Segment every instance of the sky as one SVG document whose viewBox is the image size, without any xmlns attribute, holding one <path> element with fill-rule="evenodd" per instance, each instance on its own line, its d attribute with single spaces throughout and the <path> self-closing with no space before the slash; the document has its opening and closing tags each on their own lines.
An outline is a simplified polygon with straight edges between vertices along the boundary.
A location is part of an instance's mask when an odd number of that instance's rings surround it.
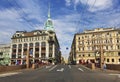
<svg viewBox="0 0 120 82">
<path fill-rule="evenodd" d="M 62 54 L 66 59 L 69 55 L 69 51 L 70 53 L 71 46 L 73 39 L 75 33 L 79 33 L 84 31 L 85 30 L 91 30 L 95 28 L 107 28 L 112 27 L 119 28 L 120 26 L 120 0 L 0 0 L 0 44 L 10 43 L 12 35 L 17 31 L 25 31 L 40 30 L 44 29 L 44 23 L 45 23 L 47 19 L 48 9 L 49 5 L 48 7 L 49 2 L 50 4 L 51 18 L 53 22 L 55 31 L 60 44 L 61 52 L 62 50 Z M 68 48 L 68 49 L 65 48 L 69 47 Z"/>
</svg>

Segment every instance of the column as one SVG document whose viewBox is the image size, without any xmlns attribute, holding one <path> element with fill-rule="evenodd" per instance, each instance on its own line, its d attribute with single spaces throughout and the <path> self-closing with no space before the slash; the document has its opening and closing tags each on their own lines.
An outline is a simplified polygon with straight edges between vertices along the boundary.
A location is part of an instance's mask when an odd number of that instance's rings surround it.
<svg viewBox="0 0 120 82">
<path fill-rule="evenodd" d="M 29 68 L 29 42 L 27 46 L 27 50 L 26 61 L 26 67 Z"/>
<path fill-rule="evenodd" d="M 16 62 L 17 64 L 18 56 L 18 44 L 15 45 L 17 45 L 16 50 Z"/>
<path fill-rule="evenodd" d="M 11 60 L 12 62 L 11 58 L 12 60 L 12 52 L 13 54 L 12 49 L 13 49 L 12 45 L 14 44 L 11 44 L 10 49 L 10 54 L 9 52 L 10 56 L 9 54 L 10 60 L 9 64 L 11 65 Z"/>
<path fill-rule="evenodd" d="M 39 42 L 39 58 L 41 58 L 41 42 Z"/>
<path fill-rule="evenodd" d="M 50 43 L 46 42 L 46 58 L 50 57 L 49 56 L 49 44 Z"/>
<path fill-rule="evenodd" d="M 22 47 L 21 56 L 21 64 L 23 64 L 23 59 L 24 59 L 23 55 L 24 43 L 22 43 Z"/>
<path fill-rule="evenodd" d="M 53 47 L 53 53 L 52 57 L 55 58 L 55 45 L 54 43 L 52 49 Z"/>
<path fill-rule="evenodd" d="M 35 43 L 33 43 L 33 62 L 35 62 L 35 58 L 34 60 L 35 56 Z"/>
</svg>

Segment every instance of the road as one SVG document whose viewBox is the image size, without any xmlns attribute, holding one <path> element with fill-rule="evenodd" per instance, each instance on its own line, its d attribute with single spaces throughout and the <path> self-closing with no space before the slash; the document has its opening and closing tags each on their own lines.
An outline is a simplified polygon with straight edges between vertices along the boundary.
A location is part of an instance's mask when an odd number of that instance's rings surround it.
<svg viewBox="0 0 120 82">
<path fill-rule="evenodd" d="M 41 68 L 33 70 L 24 70 L 10 73 L 4 74 L 0 74 L 0 82 L 120 82 L 120 75 L 118 72 L 117 74 L 104 72 L 100 71 L 93 71 L 83 66 L 79 65 L 56 65 L 52 66 L 53 65 L 49 66 L 45 66 Z"/>
</svg>

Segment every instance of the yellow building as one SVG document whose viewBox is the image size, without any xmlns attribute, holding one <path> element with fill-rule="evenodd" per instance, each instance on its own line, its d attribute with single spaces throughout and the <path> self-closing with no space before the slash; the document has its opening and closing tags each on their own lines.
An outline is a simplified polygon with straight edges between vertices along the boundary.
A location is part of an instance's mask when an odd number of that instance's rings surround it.
<svg viewBox="0 0 120 82">
<path fill-rule="evenodd" d="M 76 64 L 85 63 L 92 63 L 90 62 L 96 63 L 100 63 L 100 62 L 104 63 L 104 62 L 108 64 L 120 64 L 120 29 L 110 28 L 98 28 L 91 30 L 87 30 L 82 33 L 78 33 L 74 35 L 74 37 L 71 47 L 70 55 L 69 56 L 69 60 L 71 63 L 76 62 Z"/>
</svg>

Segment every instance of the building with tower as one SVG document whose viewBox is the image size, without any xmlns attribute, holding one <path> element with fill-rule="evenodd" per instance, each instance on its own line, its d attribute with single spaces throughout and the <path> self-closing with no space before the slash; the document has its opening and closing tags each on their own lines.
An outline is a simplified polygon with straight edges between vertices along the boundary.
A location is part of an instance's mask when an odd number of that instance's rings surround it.
<svg viewBox="0 0 120 82">
<path fill-rule="evenodd" d="M 24 31 L 16 31 L 16 33 L 12 36 L 11 41 L 12 39 L 10 54 L 11 54 L 10 58 L 11 56 L 11 64 L 14 65 L 26 64 L 26 62 L 29 56 L 29 62 L 32 63 L 40 63 L 38 62 L 47 63 L 60 63 L 61 59 L 61 57 L 60 46 L 54 29 L 52 19 L 51 21 L 50 14 L 50 7 L 48 13 L 48 18 L 46 22 L 45 21 L 44 30 L 34 30 L 30 32 Z"/>
</svg>

